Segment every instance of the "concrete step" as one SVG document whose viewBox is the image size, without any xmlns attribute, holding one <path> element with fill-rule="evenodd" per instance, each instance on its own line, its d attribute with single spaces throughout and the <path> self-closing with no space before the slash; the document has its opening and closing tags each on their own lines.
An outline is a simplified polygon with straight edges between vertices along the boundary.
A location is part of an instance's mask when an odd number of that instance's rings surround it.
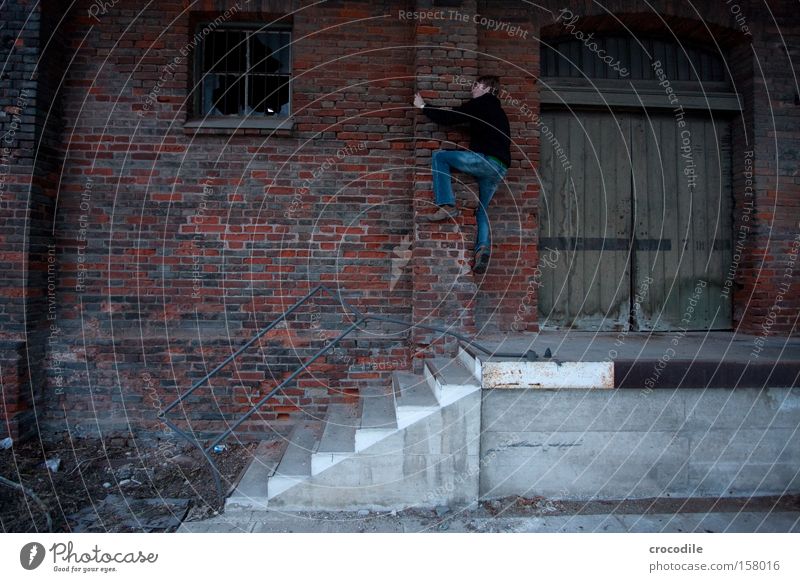
<svg viewBox="0 0 800 582">
<path fill-rule="evenodd" d="M 434 358 L 426 360 L 424 373 L 427 381 L 441 406 L 445 406 L 463 397 L 468 394 L 481 388 L 481 382 L 464 365 L 459 359 Z"/>
<path fill-rule="evenodd" d="M 439 403 L 430 386 L 424 376 L 405 372 L 394 372 L 392 376 L 393 385 L 396 396 L 398 428 L 404 428 L 439 410 Z"/>
<path fill-rule="evenodd" d="M 484 354 L 471 345 L 460 342 L 458 350 L 457 357 L 464 366 L 477 380 L 481 380 L 482 375 L 481 364 L 481 359 L 479 356 Z"/>
<path fill-rule="evenodd" d="M 394 390 L 381 387 L 371 387 L 364 390 L 361 395 L 362 405 L 361 423 L 355 434 L 355 445 L 356 451 L 361 451 L 396 431 L 398 427 L 396 415 Z"/>
<path fill-rule="evenodd" d="M 311 477 L 311 455 L 321 437 L 323 426 L 322 421 L 302 421 L 295 428 L 290 437 L 288 445 L 280 462 L 273 476 L 268 479 L 268 498 L 272 498 L 297 483 Z"/>
<path fill-rule="evenodd" d="M 478 494 L 479 435 L 481 402 L 480 385 L 469 369 L 459 360 L 440 359 L 427 362 L 424 376 L 399 371 L 393 375 L 391 387 L 369 387 L 361 391 L 361 409 L 331 404 L 324 422 L 301 422 L 292 434 L 285 452 L 275 472 L 267 479 L 266 494 L 270 509 L 297 510 L 310 509 L 398 509 L 414 506 L 427 507 L 473 503 Z M 454 485 L 452 476 L 457 473 L 460 477 Z"/>
<path fill-rule="evenodd" d="M 398 510 L 410 507 L 428 508 L 445 505 L 454 508 L 477 502 L 479 487 L 480 432 L 481 390 L 476 390 L 446 407 L 430 406 L 433 412 L 408 426 L 383 432 L 385 436 L 325 470 L 295 485 L 269 501 L 270 510 L 289 511 L 352 511 L 365 509 L 377 511 Z M 405 408 L 400 402 L 433 403 L 433 399 L 424 397 L 424 392 L 415 394 L 413 399 L 405 400 L 412 395 L 402 391 L 397 405 L 400 412 Z M 358 429 L 357 438 L 363 438 L 364 431 L 385 429 Z M 366 404 L 368 418 L 371 406 Z M 420 383 L 418 379 L 409 386 Z"/>
<path fill-rule="evenodd" d="M 317 449 L 311 456 L 311 474 L 315 475 L 355 453 L 355 433 L 360 424 L 358 405 L 333 404 L 328 407 L 328 411 L 325 419 L 324 430 Z"/>
<path fill-rule="evenodd" d="M 261 442 L 256 449 L 249 465 L 232 495 L 225 501 L 225 511 L 247 510 L 252 511 L 262 511 L 267 509 L 267 486 L 268 480 L 275 472 L 278 462 L 271 450 L 271 442 Z"/>
</svg>

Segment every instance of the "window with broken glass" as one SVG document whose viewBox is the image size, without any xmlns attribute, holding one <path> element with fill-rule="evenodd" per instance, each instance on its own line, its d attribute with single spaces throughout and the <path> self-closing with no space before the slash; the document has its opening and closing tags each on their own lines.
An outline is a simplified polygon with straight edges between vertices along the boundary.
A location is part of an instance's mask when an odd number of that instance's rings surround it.
<svg viewBox="0 0 800 582">
<path fill-rule="evenodd" d="M 195 101 L 197 116 L 204 118 L 234 117 L 261 118 L 284 118 L 290 115 L 291 60 L 290 55 L 291 31 L 283 29 L 270 29 L 224 28 L 209 33 L 202 40 L 196 63 L 197 86 L 199 90 Z"/>
</svg>

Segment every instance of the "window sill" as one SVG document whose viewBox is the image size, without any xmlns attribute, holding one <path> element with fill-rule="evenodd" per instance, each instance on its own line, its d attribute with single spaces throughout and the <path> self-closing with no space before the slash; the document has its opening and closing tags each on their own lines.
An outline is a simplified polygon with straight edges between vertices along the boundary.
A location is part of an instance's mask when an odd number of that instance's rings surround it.
<svg viewBox="0 0 800 582">
<path fill-rule="evenodd" d="M 272 118 L 237 117 L 231 116 L 229 117 L 211 117 L 203 119 L 189 119 L 183 125 L 184 133 L 197 134 L 233 134 L 244 133 L 251 134 L 255 133 L 276 136 L 292 136 L 294 121 L 292 117 Z"/>
</svg>

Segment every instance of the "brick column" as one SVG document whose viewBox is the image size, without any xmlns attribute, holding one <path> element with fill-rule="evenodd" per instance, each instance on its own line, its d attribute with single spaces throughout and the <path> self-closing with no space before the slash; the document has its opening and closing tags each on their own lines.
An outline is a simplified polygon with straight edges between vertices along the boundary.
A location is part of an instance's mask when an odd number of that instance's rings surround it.
<svg viewBox="0 0 800 582">
<path fill-rule="evenodd" d="M 742 143 L 748 143 L 740 133 L 735 141 L 733 166 L 737 198 L 736 228 L 746 227 L 747 235 L 734 289 L 734 324 L 738 330 L 762 336 L 800 334 L 798 319 L 800 308 L 800 193 L 798 154 L 800 150 L 800 124 L 797 113 L 800 101 L 793 64 L 797 58 L 796 53 L 791 60 L 787 51 L 797 46 L 800 31 L 795 6 L 777 3 L 774 9 L 774 22 L 753 8 L 748 13 L 748 22 L 753 21 L 752 46 L 749 37 L 739 52 L 744 61 L 747 80 L 744 90 L 736 88 L 744 95 L 747 121 L 751 123 L 748 148 L 753 152 L 750 168 L 746 163 Z M 750 217 L 746 222 L 741 219 L 743 212 Z M 735 230 L 734 241 L 735 246 L 740 232 Z M 744 66 L 736 59 L 737 68 Z"/>
<path fill-rule="evenodd" d="M 414 129 L 415 143 L 414 156 L 416 170 L 413 195 L 414 224 L 412 313 L 414 323 L 439 326 L 468 334 L 475 333 L 474 310 L 476 287 L 469 265 L 475 229 L 474 213 L 465 207 L 465 203 L 475 207 L 477 188 L 473 181 L 466 182 L 471 192 L 453 182 L 457 203 L 462 212 L 455 222 L 428 223 L 419 221 L 420 212 L 431 212 L 433 203 L 431 165 L 431 153 L 438 149 L 454 149 L 468 144 L 468 134 L 462 129 L 453 129 L 430 122 L 423 113 L 417 112 Z M 415 11 L 442 11 L 444 19 L 417 22 L 415 34 L 415 90 L 433 105 L 452 107 L 470 98 L 469 87 L 456 83 L 459 74 L 472 79 L 477 73 L 477 32 L 471 16 L 475 14 L 475 0 L 443 3 L 430 0 L 419 0 Z M 413 330 L 412 339 L 417 359 L 425 348 L 435 345 L 435 351 L 454 351 L 456 343 L 452 338 L 423 330 Z M 466 19 L 450 18 L 455 12 L 466 15 Z"/>
<path fill-rule="evenodd" d="M 0 51 L 0 60 L 5 63 L 5 74 L 0 81 L 0 156 L 0 243 L 3 249 L 0 260 L 3 276 L 0 285 L 0 376 L 2 380 L 0 399 L 0 436 L 8 431 L 14 439 L 34 431 L 33 405 L 42 401 L 48 333 L 57 309 L 56 297 L 48 291 L 55 288 L 57 280 L 57 263 L 52 234 L 55 196 L 60 166 L 60 114 L 55 96 L 64 70 L 63 52 L 55 25 L 64 12 L 50 0 L 40 3 L 12 0 L 3 7 L 2 14 L 6 25 Z M 42 49 L 49 41 L 49 49 L 45 54 Z"/>
<path fill-rule="evenodd" d="M 495 75 L 499 77 L 501 86 L 498 96 L 510 122 L 511 166 L 493 198 L 488 210 L 492 229 L 493 255 L 486 275 L 479 278 L 475 320 L 479 332 L 511 332 L 538 331 L 538 277 L 536 271 L 539 258 L 538 239 L 538 204 L 540 185 L 537 171 L 539 159 L 539 49 L 537 12 L 524 4 L 513 5 L 480 0 L 476 6 L 479 14 L 503 25 L 503 29 L 497 31 L 485 26 L 478 27 L 479 75 Z"/>
</svg>

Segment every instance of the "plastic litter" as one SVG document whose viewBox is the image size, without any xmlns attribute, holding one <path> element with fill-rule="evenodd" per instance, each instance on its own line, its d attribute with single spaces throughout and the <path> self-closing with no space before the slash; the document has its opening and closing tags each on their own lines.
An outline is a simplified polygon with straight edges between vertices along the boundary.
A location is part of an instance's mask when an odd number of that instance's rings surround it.
<svg viewBox="0 0 800 582">
<path fill-rule="evenodd" d="M 55 456 L 54 458 L 46 460 L 44 464 L 50 472 L 56 472 L 60 469 L 61 459 Z"/>
</svg>

